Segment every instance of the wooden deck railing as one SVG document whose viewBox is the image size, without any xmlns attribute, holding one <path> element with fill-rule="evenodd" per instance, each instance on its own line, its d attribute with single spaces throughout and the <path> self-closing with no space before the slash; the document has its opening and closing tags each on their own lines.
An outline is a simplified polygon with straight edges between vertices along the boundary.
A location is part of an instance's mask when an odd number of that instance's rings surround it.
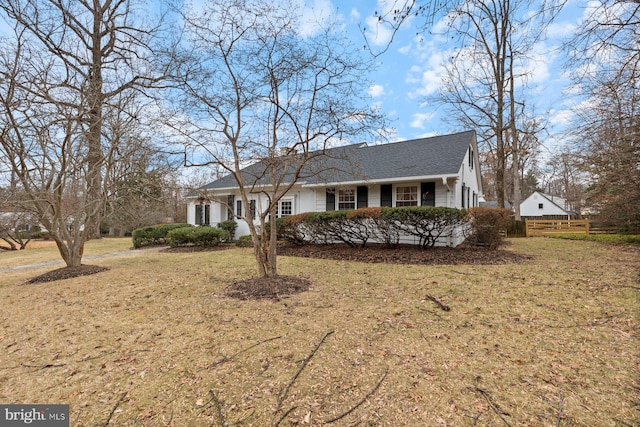
<svg viewBox="0 0 640 427">
<path fill-rule="evenodd" d="M 578 234 L 589 234 L 589 220 L 526 220 L 526 237 L 541 236 L 551 234 L 571 233 Z"/>
</svg>

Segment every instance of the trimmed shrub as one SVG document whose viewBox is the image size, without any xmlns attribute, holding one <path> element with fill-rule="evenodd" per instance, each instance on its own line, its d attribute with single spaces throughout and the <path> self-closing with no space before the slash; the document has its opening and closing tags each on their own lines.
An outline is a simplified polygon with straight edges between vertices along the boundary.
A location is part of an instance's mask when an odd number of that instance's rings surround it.
<svg viewBox="0 0 640 427">
<path fill-rule="evenodd" d="M 472 243 L 479 246 L 485 246 L 492 250 L 497 248 L 503 243 L 507 228 L 512 221 L 510 210 L 502 208 L 490 208 L 477 207 L 469 209 L 469 215 L 471 226 L 471 234 L 469 238 Z"/>
<path fill-rule="evenodd" d="M 304 223 L 305 228 L 313 243 L 320 244 L 329 244 L 338 241 L 349 243 L 345 238 L 342 230 L 346 219 L 347 211 L 325 211 L 323 212 L 315 212 L 311 213 L 305 218 Z"/>
<path fill-rule="evenodd" d="M 226 241 L 230 238 L 228 232 L 220 228 L 214 227 L 184 227 L 170 230 L 166 237 L 167 243 L 172 247 L 196 246 L 201 247 L 210 247 L 219 245 L 222 241 Z"/>
<path fill-rule="evenodd" d="M 308 228 L 306 225 L 306 218 L 313 213 L 308 212 L 289 216 L 282 218 L 278 218 L 276 222 L 278 238 L 291 242 L 297 245 L 303 245 L 311 241 L 311 236 L 308 232 Z"/>
<path fill-rule="evenodd" d="M 366 207 L 347 212 L 347 218 L 349 221 L 357 223 L 353 235 L 361 241 L 361 246 L 365 246 L 366 242 L 370 239 L 384 244 L 389 247 L 396 246 L 399 242 L 400 236 L 397 229 L 390 224 L 382 215 L 383 207 Z"/>
<path fill-rule="evenodd" d="M 443 207 L 418 206 L 412 207 L 382 208 L 381 218 L 387 221 L 390 227 L 393 227 L 400 234 L 407 234 L 417 237 L 419 241 L 419 245 L 423 248 L 433 247 L 441 237 L 452 235 L 458 229 L 465 226 L 468 221 L 466 211 L 462 209 Z"/>
<path fill-rule="evenodd" d="M 228 240 L 224 240 L 226 241 L 230 241 L 234 239 L 236 230 L 237 229 L 237 225 L 236 221 L 232 220 L 226 220 L 221 222 L 216 226 L 219 228 L 227 232 L 228 236 L 229 236 Z"/>
<path fill-rule="evenodd" d="M 163 245 L 167 243 L 166 241 L 167 233 L 173 229 L 189 227 L 193 227 L 192 225 L 185 223 L 176 223 L 172 224 L 161 224 L 152 226 L 144 227 L 137 229 L 132 232 L 132 239 L 134 248 L 149 246 Z"/>
<path fill-rule="evenodd" d="M 433 247 L 440 238 L 459 232 L 467 225 L 466 211 L 461 209 L 438 207 L 412 207 L 390 208 L 373 207 L 347 211 L 331 211 L 307 213 L 292 216 L 284 219 L 280 231 L 280 237 L 298 244 L 303 244 L 307 242 L 317 244 L 328 244 L 338 242 L 343 242 L 351 246 L 365 246 L 367 242 L 372 241 L 384 243 L 388 246 L 393 246 L 399 244 L 401 234 L 416 236 L 422 248 Z"/>
<path fill-rule="evenodd" d="M 239 247 L 252 247 L 253 245 L 253 241 L 251 235 L 242 235 L 237 239 L 236 244 Z"/>
</svg>

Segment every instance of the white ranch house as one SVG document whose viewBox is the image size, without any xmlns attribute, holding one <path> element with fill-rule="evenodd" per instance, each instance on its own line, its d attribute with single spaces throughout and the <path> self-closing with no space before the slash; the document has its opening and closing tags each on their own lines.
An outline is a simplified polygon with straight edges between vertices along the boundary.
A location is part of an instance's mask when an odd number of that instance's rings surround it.
<svg viewBox="0 0 640 427">
<path fill-rule="evenodd" d="M 309 164 L 309 170 L 321 166 L 325 173 L 308 173 L 283 197 L 278 206 L 278 217 L 306 212 L 336 210 L 348 210 L 366 207 L 431 206 L 466 208 L 478 206 L 482 193 L 480 169 L 476 138 L 474 130 L 452 134 L 378 145 L 357 144 L 330 149 Z M 248 225 L 239 216 L 247 216 L 256 219 L 262 209 L 266 209 L 267 203 L 264 195 L 257 192 L 250 199 L 250 206 L 243 206 L 237 184 L 232 176 L 226 176 L 202 187 L 189 196 L 187 219 L 190 224 L 199 225 L 204 224 L 215 225 L 224 220 L 233 219 L 239 222 L 235 237 L 249 233 Z M 263 167 L 259 161 L 242 171 L 251 176 L 262 176 Z M 448 240 L 446 244 L 454 246 L 461 242 L 460 238 Z"/>
</svg>

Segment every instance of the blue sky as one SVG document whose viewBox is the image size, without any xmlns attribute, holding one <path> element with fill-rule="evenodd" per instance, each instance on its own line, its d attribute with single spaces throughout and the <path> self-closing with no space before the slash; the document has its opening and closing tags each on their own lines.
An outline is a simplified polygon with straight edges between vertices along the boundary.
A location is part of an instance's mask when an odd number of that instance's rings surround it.
<svg viewBox="0 0 640 427">
<path fill-rule="evenodd" d="M 420 37 L 416 36 L 417 26 L 423 22 L 415 19 L 407 22 L 396 34 L 389 48 L 378 59 L 379 67 L 372 70 L 369 77 L 372 83 L 370 90 L 372 101 L 390 119 L 393 129 L 390 140 L 404 140 L 463 130 L 444 121 L 445 108 L 427 102 L 427 97 L 435 95 L 440 82 L 442 67 L 450 47 L 445 38 L 422 33 Z M 571 109 L 580 101 L 571 93 L 569 80 L 563 68 L 564 53 L 560 49 L 561 42 L 572 34 L 587 5 L 587 0 L 569 0 L 563 12 L 548 30 L 549 37 L 539 42 L 530 54 L 531 77 L 529 81 L 530 93 L 538 115 L 547 115 L 549 126 L 543 142 L 549 151 L 562 142 L 561 132 L 572 117 Z M 386 11 L 396 3 L 404 3 L 404 0 L 292 0 L 298 2 L 303 8 L 307 24 L 303 27 L 303 31 L 313 31 L 316 24 L 332 16 L 343 26 L 357 46 L 365 45 L 361 30 L 365 27 L 372 50 L 381 50 L 389 46 L 391 34 L 388 28 L 379 25 L 374 12 Z M 442 21 L 435 21 L 435 32 L 443 32 L 446 28 Z M 0 20 L 0 33 L 5 30 L 5 23 Z M 199 3 L 206 0 L 193 0 Z"/>
<path fill-rule="evenodd" d="M 390 47 L 379 59 L 379 68 L 371 72 L 372 85 L 370 91 L 377 106 L 391 118 L 395 131 L 392 135 L 393 140 L 410 139 L 461 130 L 444 122 L 445 109 L 426 102 L 427 97 L 435 94 L 440 83 L 443 62 L 450 47 L 443 37 L 426 34 L 422 37 L 416 37 L 416 28 L 421 22 L 415 20 L 406 24 L 396 35 Z M 562 41 L 573 33 L 586 6 L 586 2 L 571 0 L 549 29 L 547 38 L 538 42 L 529 55 L 530 78 L 528 82 L 532 101 L 538 115 L 547 115 L 549 122 L 548 134 L 544 137 L 546 148 L 550 150 L 562 141 L 561 132 L 572 116 L 571 110 L 578 101 L 571 95 L 570 82 L 563 68 L 565 55 L 560 48 Z M 374 15 L 375 11 L 383 11 L 393 5 L 394 0 L 304 0 L 309 22 L 320 19 L 327 14 L 334 14 L 352 36 L 355 43 L 363 44 L 361 29 L 366 27 L 372 49 L 382 49 L 389 43 L 391 32 L 378 24 Z M 443 32 L 445 27 L 442 21 L 436 21 L 436 32 Z"/>
</svg>

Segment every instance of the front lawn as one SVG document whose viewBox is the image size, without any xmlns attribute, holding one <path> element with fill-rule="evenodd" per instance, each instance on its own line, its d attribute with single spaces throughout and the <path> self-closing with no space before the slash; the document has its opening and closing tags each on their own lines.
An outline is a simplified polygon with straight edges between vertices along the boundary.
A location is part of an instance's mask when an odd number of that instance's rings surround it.
<svg viewBox="0 0 640 427">
<path fill-rule="evenodd" d="M 281 274 L 305 277 L 313 283 L 310 290 L 279 300 L 240 300 L 224 297 L 228 284 L 251 277 L 255 271 L 251 248 L 238 248 L 209 252 L 140 252 L 89 261 L 110 269 L 99 274 L 43 284 L 25 285 L 26 280 L 53 268 L 49 266 L 0 274 L 0 401 L 4 403 L 70 403 L 71 426 L 286 426 L 297 425 L 374 426 L 636 426 L 640 421 L 639 392 L 640 256 L 637 250 L 591 242 L 532 238 L 511 240 L 506 249 L 526 256 L 517 264 L 489 265 L 425 265 L 370 263 L 285 256 L 279 258 Z"/>
<path fill-rule="evenodd" d="M 640 235 L 636 234 L 612 234 L 605 233 L 601 234 L 562 234 L 552 235 L 552 237 L 564 239 L 589 241 L 616 244 L 620 244 L 640 246 Z"/>
</svg>

